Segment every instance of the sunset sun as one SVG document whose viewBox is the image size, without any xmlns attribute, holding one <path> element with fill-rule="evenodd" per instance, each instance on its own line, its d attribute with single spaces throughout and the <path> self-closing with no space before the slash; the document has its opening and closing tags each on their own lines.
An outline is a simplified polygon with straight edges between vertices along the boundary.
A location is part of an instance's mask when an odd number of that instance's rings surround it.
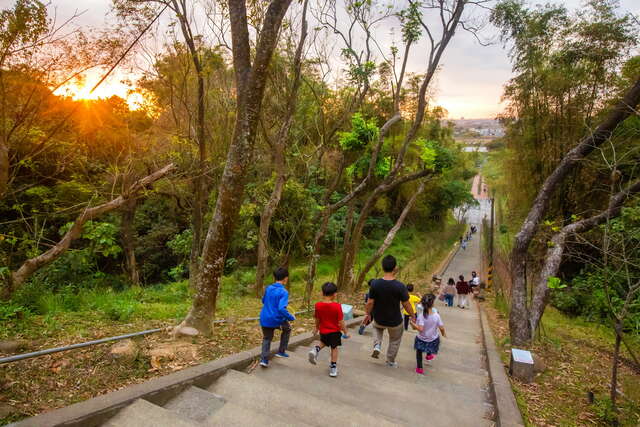
<svg viewBox="0 0 640 427">
<path fill-rule="evenodd" d="M 53 94 L 70 97 L 75 100 L 93 100 L 109 98 L 113 96 L 117 96 L 125 100 L 131 110 L 135 110 L 139 109 L 144 105 L 145 101 L 144 97 L 131 85 L 123 82 L 123 75 L 118 75 L 108 78 L 96 88 L 92 90 L 101 78 L 101 74 L 95 73 L 86 73 L 81 80 L 75 80 L 68 83 L 55 90 Z"/>
</svg>

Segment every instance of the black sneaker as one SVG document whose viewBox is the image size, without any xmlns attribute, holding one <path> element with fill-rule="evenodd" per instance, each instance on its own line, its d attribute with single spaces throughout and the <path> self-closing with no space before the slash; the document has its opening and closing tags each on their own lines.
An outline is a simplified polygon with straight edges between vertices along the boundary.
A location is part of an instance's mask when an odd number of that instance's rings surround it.
<svg viewBox="0 0 640 427">
<path fill-rule="evenodd" d="M 360 325 L 359 330 L 358 328 L 358 333 L 359 335 L 363 335 L 364 331 L 366 327 L 366 325 Z"/>
</svg>

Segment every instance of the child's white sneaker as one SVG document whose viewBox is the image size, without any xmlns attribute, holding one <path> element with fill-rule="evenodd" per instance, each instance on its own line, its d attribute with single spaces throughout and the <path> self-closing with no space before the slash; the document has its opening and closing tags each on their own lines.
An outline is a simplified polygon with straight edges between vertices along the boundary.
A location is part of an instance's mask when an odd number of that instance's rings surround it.
<svg viewBox="0 0 640 427">
<path fill-rule="evenodd" d="M 311 349 L 308 354 L 308 359 L 310 363 L 315 365 L 317 363 L 317 359 L 318 353 L 317 349 L 315 347 Z"/>
<path fill-rule="evenodd" d="M 338 373 L 337 366 L 330 366 L 329 375 L 331 377 L 337 377 Z"/>
</svg>

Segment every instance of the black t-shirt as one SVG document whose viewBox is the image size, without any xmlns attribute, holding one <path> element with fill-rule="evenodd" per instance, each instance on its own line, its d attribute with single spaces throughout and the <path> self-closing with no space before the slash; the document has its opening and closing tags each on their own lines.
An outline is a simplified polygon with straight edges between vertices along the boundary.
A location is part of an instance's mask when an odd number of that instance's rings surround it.
<svg viewBox="0 0 640 427">
<path fill-rule="evenodd" d="M 369 297 L 374 300 L 374 304 L 372 312 L 373 318 L 378 325 L 385 326 L 396 326 L 402 323 L 403 319 L 400 309 L 400 303 L 409 300 L 409 295 L 405 284 L 397 280 L 376 279 L 372 283 L 369 293 Z"/>
</svg>

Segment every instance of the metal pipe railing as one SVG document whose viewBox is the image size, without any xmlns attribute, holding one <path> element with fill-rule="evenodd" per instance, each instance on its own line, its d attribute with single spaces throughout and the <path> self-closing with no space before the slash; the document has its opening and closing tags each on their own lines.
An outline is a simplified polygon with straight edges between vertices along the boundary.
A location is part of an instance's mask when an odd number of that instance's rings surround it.
<svg viewBox="0 0 640 427">
<path fill-rule="evenodd" d="M 33 352 L 21 354 L 0 358 L 0 365 L 3 364 L 31 358 L 38 357 L 54 353 L 76 349 L 118 340 L 155 333 L 165 330 L 167 328 L 157 328 L 128 334 L 105 338 L 61 347 L 57 347 Z"/>
<path fill-rule="evenodd" d="M 57 347 L 43 350 L 0 358 L 0 365 L 26 359 L 44 356 L 49 354 L 71 350 L 124 339 L 151 334 L 167 330 L 169 330 L 171 327 L 153 329 L 127 334 L 94 340 L 82 343 L 73 344 L 68 346 Z M 254 321 L 259 320 L 259 317 L 251 317 L 238 319 L 235 321 Z M 213 322 L 215 324 L 220 324 L 229 322 L 232 319 L 220 319 Z M 293 313 L 296 315 L 303 314 L 312 310 L 304 310 Z"/>
</svg>

